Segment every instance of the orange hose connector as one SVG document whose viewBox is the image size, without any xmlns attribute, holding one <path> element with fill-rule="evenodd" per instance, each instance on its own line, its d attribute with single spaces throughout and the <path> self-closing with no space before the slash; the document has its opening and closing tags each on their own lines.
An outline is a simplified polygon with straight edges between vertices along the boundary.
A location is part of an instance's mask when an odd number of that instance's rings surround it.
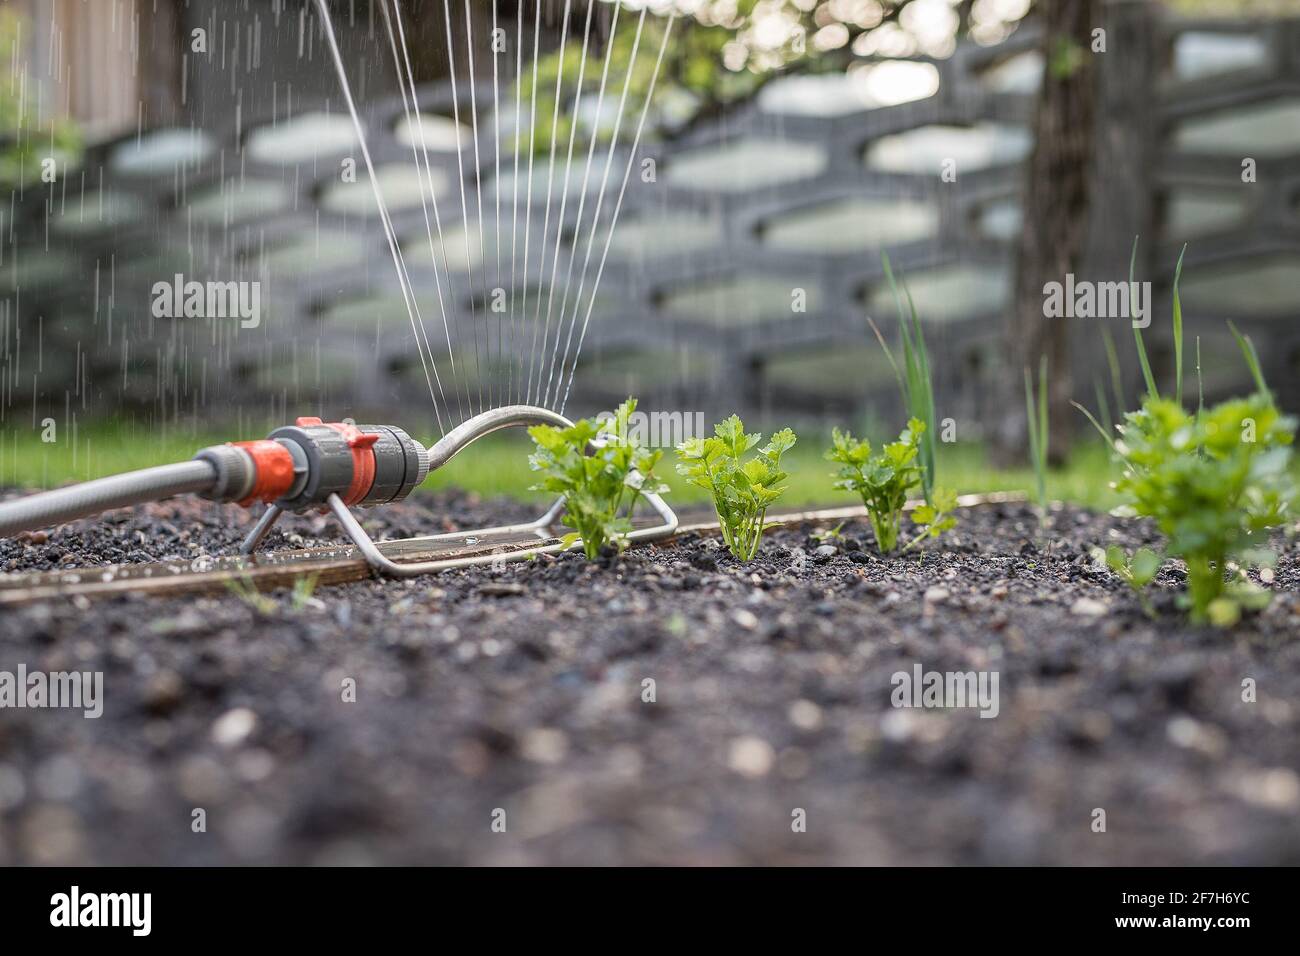
<svg viewBox="0 0 1300 956">
<path fill-rule="evenodd" d="M 246 507 L 257 501 L 271 503 L 286 495 L 293 486 L 295 477 L 293 459 L 288 449 L 273 440 L 262 439 L 229 444 L 246 452 L 252 459 L 254 470 L 254 483 L 251 492 L 238 503 Z"/>
</svg>

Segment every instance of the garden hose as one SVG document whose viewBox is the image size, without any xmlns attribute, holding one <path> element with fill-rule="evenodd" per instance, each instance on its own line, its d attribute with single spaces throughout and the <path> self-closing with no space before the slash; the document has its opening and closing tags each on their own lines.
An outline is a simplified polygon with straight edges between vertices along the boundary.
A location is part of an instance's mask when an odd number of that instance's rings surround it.
<svg viewBox="0 0 1300 956">
<path fill-rule="evenodd" d="M 193 460 L 121 474 L 0 503 L 0 537 L 40 529 L 118 508 L 151 502 L 189 492 L 214 501 L 249 506 L 260 502 L 293 512 L 326 507 L 334 494 L 347 505 L 371 506 L 402 500 L 425 479 L 429 470 L 429 455 L 423 445 L 395 426 L 358 426 L 348 423 L 323 423 L 320 418 L 304 418 L 272 432 L 267 439 L 213 446 L 200 450 Z"/>
<path fill-rule="evenodd" d="M 25 531 L 33 531 L 117 508 L 140 504 L 184 493 L 204 493 L 212 487 L 217 477 L 216 469 L 207 461 L 193 460 L 125 473 L 43 493 L 0 504 L 0 536 L 7 537 Z"/>
</svg>

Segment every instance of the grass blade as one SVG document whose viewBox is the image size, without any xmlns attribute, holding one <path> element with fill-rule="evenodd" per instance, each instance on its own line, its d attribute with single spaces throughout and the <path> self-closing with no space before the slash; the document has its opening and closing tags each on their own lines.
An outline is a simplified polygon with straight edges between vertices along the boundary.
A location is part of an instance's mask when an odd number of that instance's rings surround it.
<svg viewBox="0 0 1300 956">
<path fill-rule="evenodd" d="M 1038 437 L 1037 418 L 1035 412 L 1035 402 L 1032 375 L 1027 367 L 1024 371 L 1024 380 L 1029 448 L 1031 463 L 1036 468 L 1039 457 L 1038 452 Z"/>
<path fill-rule="evenodd" d="M 927 424 L 921 444 L 923 495 L 927 503 L 931 503 L 934 484 L 936 465 L 935 406 L 932 374 L 924 334 L 910 292 L 904 283 L 904 290 L 907 300 L 913 328 L 913 348 L 917 369 L 914 375 L 916 398 L 922 413 L 919 417 Z"/>
<path fill-rule="evenodd" d="M 1098 421 L 1087 408 L 1078 402 L 1072 401 L 1071 404 L 1086 416 L 1089 421 L 1098 432 L 1112 450 L 1114 450 L 1114 440 L 1112 436 Z"/>
<path fill-rule="evenodd" d="M 1040 454 L 1043 460 L 1045 470 L 1046 462 L 1050 449 L 1049 444 L 1050 440 L 1047 377 L 1048 361 L 1045 355 L 1040 358 L 1039 377 L 1039 392 L 1038 396 L 1039 410 Z"/>
<path fill-rule="evenodd" d="M 1153 398 L 1159 398 L 1159 392 L 1156 386 L 1142 336 L 1141 329 L 1135 326 L 1133 329 L 1138 356 L 1148 394 Z M 1129 287 L 1131 292 L 1134 280 L 1136 255 L 1139 237 L 1135 236 L 1130 259 L 1129 272 Z M 1130 323 L 1132 320 L 1132 298 L 1130 294 Z"/>
<path fill-rule="evenodd" d="M 1179 289 L 1179 282 L 1187 245 L 1185 243 L 1178 259 L 1173 284 L 1172 294 L 1173 322 L 1173 338 L 1175 357 L 1175 400 L 1181 407 L 1183 391 L 1183 321 Z M 1132 290 L 1131 279 L 1130 290 Z"/>
<path fill-rule="evenodd" d="M 1113 426 L 1113 420 L 1110 411 L 1109 402 L 1107 398 L 1105 390 L 1099 380 L 1094 380 L 1094 392 L 1098 405 L 1099 415 L 1107 430 L 1110 431 Z"/>
<path fill-rule="evenodd" d="M 892 351 L 886 342 L 880 330 L 872 318 L 868 315 L 867 323 L 875 335 L 885 355 L 898 383 L 901 394 L 905 402 L 907 396 L 899 366 Z"/>
<path fill-rule="evenodd" d="M 1198 417 L 1204 413 L 1204 393 L 1200 344 L 1200 336 L 1198 335 L 1195 340 L 1196 352 L 1196 370 L 1198 393 L 1198 407 L 1197 411 Z"/>
<path fill-rule="evenodd" d="M 1248 336 L 1243 336 L 1232 321 L 1227 323 L 1243 354 L 1246 363 L 1251 373 L 1259 392 L 1267 396 L 1271 394 L 1267 386 L 1259 359 L 1253 343 Z"/>
<path fill-rule="evenodd" d="M 931 502 L 936 471 L 935 408 L 932 374 L 922 326 L 909 290 L 896 281 L 888 255 L 882 251 L 882 265 L 897 306 L 902 344 L 902 359 L 901 372 L 878 330 L 872 325 L 900 382 L 902 396 L 910 417 L 914 417 L 925 423 L 926 430 L 922 440 L 920 455 L 922 466 L 922 488 L 925 501 Z M 908 305 L 904 309 L 904 296 Z"/>
<path fill-rule="evenodd" d="M 1046 377 L 1046 356 L 1040 360 L 1038 395 L 1035 397 L 1033 379 L 1029 369 L 1024 370 L 1028 438 L 1031 462 L 1035 471 L 1037 496 L 1040 512 L 1040 521 L 1046 514 L 1046 459 L 1048 436 L 1047 428 Z"/>
<path fill-rule="evenodd" d="M 1109 372 L 1114 405 L 1117 414 L 1121 414 L 1125 406 L 1124 392 L 1122 371 L 1114 339 L 1108 327 L 1102 324 L 1101 329 Z"/>
</svg>

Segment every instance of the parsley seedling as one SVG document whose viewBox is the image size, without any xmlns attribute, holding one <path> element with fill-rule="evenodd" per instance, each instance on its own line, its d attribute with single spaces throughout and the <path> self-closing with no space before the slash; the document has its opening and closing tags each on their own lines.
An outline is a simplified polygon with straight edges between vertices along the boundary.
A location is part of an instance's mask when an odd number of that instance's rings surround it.
<svg viewBox="0 0 1300 956">
<path fill-rule="evenodd" d="M 845 522 L 841 522 L 832 529 L 819 529 L 811 534 L 812 539 L 822 544 L 840 540 L 844 538 L 841 530 Z"/>
<path fill-rule="evenodd" d="M 1172 319 L 1176 377 L 1173 399 L 1160 396 L 1138 325 L 1133 330 L 1146 390 L 1140 409 L 1126 414 L 1115 439 L 1084 406 L 1076 404 L 1111 447 L 1122 473 L 1114 486 L 1127 501 L 1116 513 L 1150 517 L 1167 539 L 1167 554 L 1186 563 L 1188 590 L 1179 603 L 1190 610 L 1192 620 L 1226 627 L 1236 623 L 1244 610 L 1257 610 L 1268 605 L 1271 594 L 1248 578 L 1248 567 L 1270 568 L 1276 556 L 1260 543 L 1269 529 L 1285 524 L 1296 489 L 1289 467 L 1297 420 L 1277 410 L 1252 342 L 1228 322 L 1254 381 L 1255 393 L 1205 408 L 1197 343 L 1198 409 L 1189 413 L 1182 406 L 1183 318 L 1178 288 L 1183 258 L 1180 254 L 1174 277 Z M 1132 585 L 1136 581 L 1135 569 L 1126 563 L 1125 571 L 1111 566 Z M 1129 273 L 1132 282 L 1137 245 L 1135 239 Z"/>
<path fill-rule="evenodd" d="M 903 550 L 907 551 L 926 540 L 937 538 L 956 524 L 956 519 L 950 514 L 957 507 L 957 497 L 955 493 L 941 488 L 934 488 L 931 494 L 931 501 L 917 506 L 910 514 L 911 519 L 918 529 L 918 533 L 904 546 Z"/>
<path fill-rule="evenodd" d="M 897 548 L 903 511 L 910 490 L 922 484 L 924 471 L 919 459 L 926 427 L 920 419 L 912 418 L 897 441 L 884 445 L 874 456 L 869 441 L 855 439 L 851 433 L 833 429 L 831 446 L 825 458 L 842 466 L 836 474 L 835 488 L 854 491 L 861 496 L 881 554 L 889 554 Z M 953 494 L 936 489 L 932 492 L 930 502 L 914 510 L 913 519 L 920 529 L 919 533 L 904 546 L 905 551 L 929 538 L 937 537 L 956 523 L 949 514 L 957 504 Z"/>
<path fill-rule="evenodd" d="M 752 560 L 757 553 L 761 542 L 767 509 L 786 491 L 782 483 L 788 475 L 780 469 L 781 455 L 795 444 L 796 435 L 788 428 L 778 432 L 746 462 L 742 457 L 762 441 L 761 433 L 746 434 L 740 417 L 733 415 L 715 426 L 715 437 L 691 439 L 678 445 L 677 473 L 711 494 L 725 543 L 733 555 L 742 561 Z"/>
<path fill-rule="evenodd" d="M 613 417 L 602 420 L 582 419 L 567 429 L 543 424 L 528 429 L 537 449 L 529 458 L 530 468 L 543 474 L 542 481 L 530 489 L 564 494 L 566 511 L 562 523 L 575 530 L 561 540 L 567 548 L 580 541 L 588 560 L 595 560 L 607 543 L 622 549 L 632 528 L 631 517 L 637 501 L 643 493 L 663 494 L 670 489 L 651 475 L 663 452 L 643 448 L 627 424 L 637 405 L 634 398 L 622 403 Z"/>
<path fill-rule="evenodd" d="M 1236 622 L 1243 610 L 1267 605 L 1269 594 L 1246 579 L 1243 567 L 1266 562 L 1268 552 L 1257 544 L 1265 531 L 1284 523 L 1295 488 L 1288 470 L 1296 420 L 1282 415 L 1265 392 L 1245 398 L 1233 399 L 1191 415 L 1174 401 L 1148 395 L 1139 411 L 1127 414 L 1114 447 L 1123 469 L 1115 488 L 1128 499 L 1133 513 L 1152 518 L 1168 540 L 1167 552 L 1186 562 L 1188 578 L 1187 604 L 1193 619 L 1227 626 Z M 1225 580 L 1225 572 L 1238 568 L 1231 581 Z"/>
</svg>

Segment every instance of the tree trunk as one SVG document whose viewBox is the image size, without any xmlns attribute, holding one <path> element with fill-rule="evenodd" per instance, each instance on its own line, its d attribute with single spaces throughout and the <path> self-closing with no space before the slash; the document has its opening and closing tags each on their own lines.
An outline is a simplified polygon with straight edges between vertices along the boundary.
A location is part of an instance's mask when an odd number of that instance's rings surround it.
<svg viewBox="0 0 1300 956">
<path fill-rule="evenodd" d="M 1011 365 L 1005 378 L 1004 416 L 994 443 L 1000 463 L 1023 462 L 1027 441 L 1022 369 L 1031 369 L 1036 383 L 1040 356 L 1048 358 L 1048 400 L 1051 429 L 1050 457 L 1058 463 L 1068 450 L 1071 414 L 1072 383 L 1068 319 L 1045 319 L 1043 287 L 1047 282 L 1064 282 L 1067 272 L 1077 272 L 1085 249 L 1089 218 L 1089 167 L 1093 155 L 1098 53 L 1092 52 L 1093 30 L 1100 25 L 1100 0 L 1050 0 L 1039 5 L 1043 26 L 1044 75 L 1034 120 L 1035 145 L 1029 163 L 1023 201 L 1023 220 L 1018 247 L 1013 305 L 1005 327 L 1005 352 Z"/>
</svg>

